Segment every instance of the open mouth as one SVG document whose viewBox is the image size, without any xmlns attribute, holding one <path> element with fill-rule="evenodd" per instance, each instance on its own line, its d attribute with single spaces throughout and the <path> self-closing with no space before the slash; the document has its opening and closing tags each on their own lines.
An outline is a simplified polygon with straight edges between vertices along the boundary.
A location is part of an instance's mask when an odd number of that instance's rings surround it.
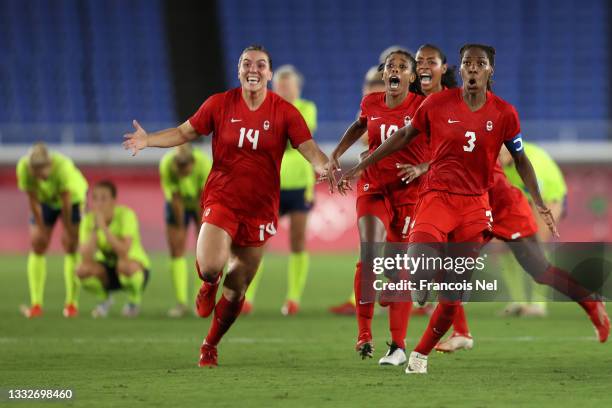
<svg viewBox="0 0 612 408">
<path fill-rule="evenodd" d="M 401 82 L 398 76 L 391 76 L 389 79 L 389 83 L 390 89 L 395 89 L 399 88 L 400 82 Z"/>
<path fill-rule="evenodd" d="M 470 78 L 468 82 L 468 84 L 472 86 L 476 85 L 477 82 L 475 78 Z"/>
<path fill-rule="evenodd" d="M 259 83 L 260 82 L 260 78 L 256 76 L 250 76 L 248 77 L 247 78 L 247 82 L 252 85 L 255 85 Z"/>
<path fill-rule="evenodd" d="M 421 75 L 420 76 L 420 81 L 422 85 L 427 85 L 431 84 L 432 78 L 433 77 L 429 74 L 423 74 Z"/>
</svg>

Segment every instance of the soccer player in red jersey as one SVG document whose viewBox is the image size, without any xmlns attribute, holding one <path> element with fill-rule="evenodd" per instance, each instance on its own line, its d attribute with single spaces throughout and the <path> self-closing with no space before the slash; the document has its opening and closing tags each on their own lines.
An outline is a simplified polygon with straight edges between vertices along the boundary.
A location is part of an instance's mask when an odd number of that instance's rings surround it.
<svg viewBox="0 0 612 408">
<path fill-rule="evenodd" d="M 485 232 L 491 229 L 491 210 L 489 206 L 487 192 L 492 184 L 493 169 L 503 142 L 511 152 L 517 169 L 534 200 L 548 227 L 557 235 L 556 226 L 549 210 L 544 204 L 538 190 L 536 178 L 531 165 L 522 148 L 522 139 L 518 117 L 514 107 L 489 91 L 494 67 L 494 48 L 485 45 L 469 44 L 461 48 L 461 74 L 463 82 L 462 88 L 444 90 L 429 96 L 418 109 L 410 123 L 388 138 L 380 147 L 342 177 L 338 184 L 339 191 L 343 192 L 348 182 L 356 172 L 360 171 L 401 149 L 422 133 L 428 136 L 431 155 L 430 169 L 421 182 L 421 192 L 410 234 L 409 256 L 417 258 L 424 254 L 430 257 L 440 257 L 436 243 L 452 242 L 469 243 L 472 247 L 470 256 L 475 257 L 485 240 Z M 439 302 L 419 343 L 411 354 L 405 373 L 426 373 L 428 354 L 451 326 L 460 301 L 455 294 L 442 292 L 439 298 Z M 446 277 L 459 277 L 451 271 Z"/>
<path fill-rule="evenodd" d="M 427 159 L 425 141 L 422 140 L 366 169 L 358 180 L 358 196 L 356 206 L 360 239 L 362 243 L 407 242 L 409 227 L 417 198 L 418 183 L 407 187 L 397 177 L 397 162 L 418 164 Z M 339 168 L 339 157 L 367 131 L 369 150 L 373 151 L 392 134 L 409 122 L 416 109 L 423 100 L 423 96 L 409 91 L 415 80 L 416 63 L 411 54 L 403 50 L 395 50 L 388 55 L 383 65 L 383 79 L 385 83 L 385 92 L 375 92 L 367 95 L 362 99 L 360 116 L 347 130 L 331 156 L 328 171 Z M 369 267 L 364 269 L 360 260 L 356 266 L 354 285 L 358 320 L 358 336 L 356 349 L 362 358 L 372 357 L 373 351 L 371 324 L 374 308 L 374 293 L 364 293 L 364 289 L 370 292 L 374 278 Z M 389 322 L 392 340 L 387 354 L 378 362 L 382 365 L 399 365 L 405 363 L 405 336 L 412 302 L 404 300 L 389 302 Z"/>
<path fill-rule="evenodd" d="M 325 175 L 327 158 L 312 139 L 307 126 L 297 109 L 266 87 L 272 76 L 272 63 L 269 53 L 262 46 L 249 46 L 241 53 L 238 64 L 238 75 L 241 87 L 210 96 L 192 117 L 177 128 L 172 128 L 149 134 L 134 120 L 135 132 L 125 135 L 124 148 L 132 150 L 133 154 L 146 147 L 171 147 L 194 140 L 200 135 L 212 134 L 213 165 L 206 183 L 202 199 L 203 215 L 196 251 L 198 273 L 203 282 L 196 299 L 197 313 L 203 318 L 215 311 L 207 337 L 202 345 L 199 363 L 200 367 L 217 365 L 217 345 L 239 314 L 244 300 L 244 294 L 257 269 L 262 257 L 264 244 L 276 231 L 279 201 L 281 160 L 288 140 L 311 163 L 318 174 Z M 229 269 L 224 281 L 222 295 L 215 305 L 215 300 L 223 269 L 229 260 Z M 333 174 L 328 178 L 333 184 Z"/>
<path fill-rule="evenodd" d="M 599 341 L 603 343 L 607 340 L 610 330 L 610 324 L 604 303 L 595 298 L 592 292 L 586 289 L 573 279 L 569 273 L 551 264 L 547 259 L 540 245 L 536 235 L 538 227 L 530 205 L 523 193 L 517 188 L 511 185 L 498 162 L 494 168 L 493 185 L 489 190 L 489 198 L 492 209 L 493 219 L 493 228 L 491 236 L 507 243 L 512 251 L 516 259 L 526 272 L 531 275 L 537 283 L 550 286 L 578 303 L 588 315 L 595 328 Z M 436 345 L 435 350 L 443 352 L 452 352 L 462 349 L 471 349 L 473 345 L 473 340 L 470 334 L 463 306 L 459 306 L 453 322 L 453 332 L 452 336 Z"/>
</svg>

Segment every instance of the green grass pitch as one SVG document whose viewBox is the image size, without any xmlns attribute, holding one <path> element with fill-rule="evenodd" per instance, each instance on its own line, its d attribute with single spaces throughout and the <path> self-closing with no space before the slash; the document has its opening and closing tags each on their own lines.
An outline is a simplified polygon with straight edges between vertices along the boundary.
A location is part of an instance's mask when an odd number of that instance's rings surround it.
<svg viewBox="0 0 612 408">
<path fill-rule="evenodd" d="M 385 342 L 388 338 L 386 312 L 379 308 L 374 320 L 375 359 L 361 362 L 354 351 L 356 323 L 354 318 L 331 316 L 326 307 L 346 299 L 351 289 L 355 254 L 312 256 L 310 275 L 299 316 L 289 318 L 281 316 L 279 310 L 284 299 L 286 257 L 268 254 L 253 315 L 240 318 L 220 344 L 218 369 L 197 368 L 199 346 L 208 329 L 209 321 L 191 317 L 175 321 L 164 316 L 173 299 L 166 257 L 161 253 L 153 257 L 153 275 L 144 297 L 143 312 L 139 319 L 129 320 L 119 317 L 123 296 L 117 295 L 112 317 L 97 321 L 88 316 L 94 300 L 84 292 L 81 297 L 81 316 L 73 321 L 62 318 L 63 282 L 60 256 L 49 257 L 44 318 L 29 321 L 19 315 L 18 306 L 27 300 L 25 256 L 2 256 L 0 278 L 0 388 L 72 388 L 76 396 L 67 406 L 101 407 L 120 406 L 201 406 L 205 407 L 254 406 L 362 407 L 366 406 L 449 407 L 533 406 L 538 407 L 612 406 L 612 350 L 609 344 L 599 344 L 595 339 L 593 329 L 581 310 L 573 304 L 553 304 L 549 306 L 550 318 L 534 320 L 503 319 L 495 316 L 500 304 L 469 304 L 467 310 L 476 343 L 474 350 L 451 355 L 431 354 L 427 376 L 408 376 L 398 367 L 378 367 L 377 360 L 386 350 Z M 408 329 L 408 348 L 413 347 L 426 324 L 425 318 L 413 318 Z M 40 404 L 18 403 L 22 407 Z"/>
</svg>

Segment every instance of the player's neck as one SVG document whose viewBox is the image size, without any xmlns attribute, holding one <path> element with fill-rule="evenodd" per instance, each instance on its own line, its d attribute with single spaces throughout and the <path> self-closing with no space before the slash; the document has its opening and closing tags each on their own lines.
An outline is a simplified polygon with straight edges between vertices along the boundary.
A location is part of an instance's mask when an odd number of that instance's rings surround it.
<svg viewBox="0 0 612 408">
<path fill-rule="evenodd" d="M 443 87 L 440 83 L 439 85 L 428 90 L 422 90 L 425 96 L 428 96 L 435 93 L 440 92 L 445 89 Z"/>
<path fill-rule="evenodd" d="M 392 109 L 398 106 L 404 101 L 407 96 L 408 92 L 396 95 L 392 95 L 388 93 L 385 94 L 385 104 L 386 104 L 388 108 Z"/>
<path fill-rule="evenodd" d="M 258 109 L 263 103 L 267 95 L 267 88 L 262 88 L 262 89 L 255 91 L 242 90 L 242 97 L 250 111 L 254 111 Z"/>
<path fill-rule="evenodd" d="M 463 99 L 466 104 L 471 111 L 474 112 L 481 108 L 486 102 L 487 98 L 487 94 L 486 90 L 472 93 L 464 89 L 463 92 Z"/>
</svg>

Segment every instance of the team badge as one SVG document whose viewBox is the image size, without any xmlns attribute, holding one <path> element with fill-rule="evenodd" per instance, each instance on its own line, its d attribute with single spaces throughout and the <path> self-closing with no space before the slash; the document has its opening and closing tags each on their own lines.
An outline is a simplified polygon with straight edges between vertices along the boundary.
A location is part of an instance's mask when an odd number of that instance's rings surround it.
<svg viewBox="0 0 612 408">
<path fill-rule="evenodd" d="M 410 124 L 411 120 L 410 116 L 406 116 L 404 119 L 404 122 L 405 126 L 411 125 Z"/>
<path fill-rule="evenodd" d="M 492 131 L 493 127 L 493 122 L 491 121 L 487 121 L 486 126 L 486 130 L 488 131 Z"/>
<path fill-rule="evenodd" d="M 211 208 L 207 208 L 205 211 L 204 216 L 206 217 L 210 214 L 211 210 Z"/>
<path fill-rule="evenodd" d="M 264 130 L 268 130 L 270 126 L 270 122 L 267 120 L 265 122 L 264 120 L 263 126 Z"/>
<path fill-rule="evenodd" d="M 367 184 L 364 184 L 363 189 L 363 191 L 368 191 L 369 187 L 369 184 L 365 183 Z"/>
</svg>

